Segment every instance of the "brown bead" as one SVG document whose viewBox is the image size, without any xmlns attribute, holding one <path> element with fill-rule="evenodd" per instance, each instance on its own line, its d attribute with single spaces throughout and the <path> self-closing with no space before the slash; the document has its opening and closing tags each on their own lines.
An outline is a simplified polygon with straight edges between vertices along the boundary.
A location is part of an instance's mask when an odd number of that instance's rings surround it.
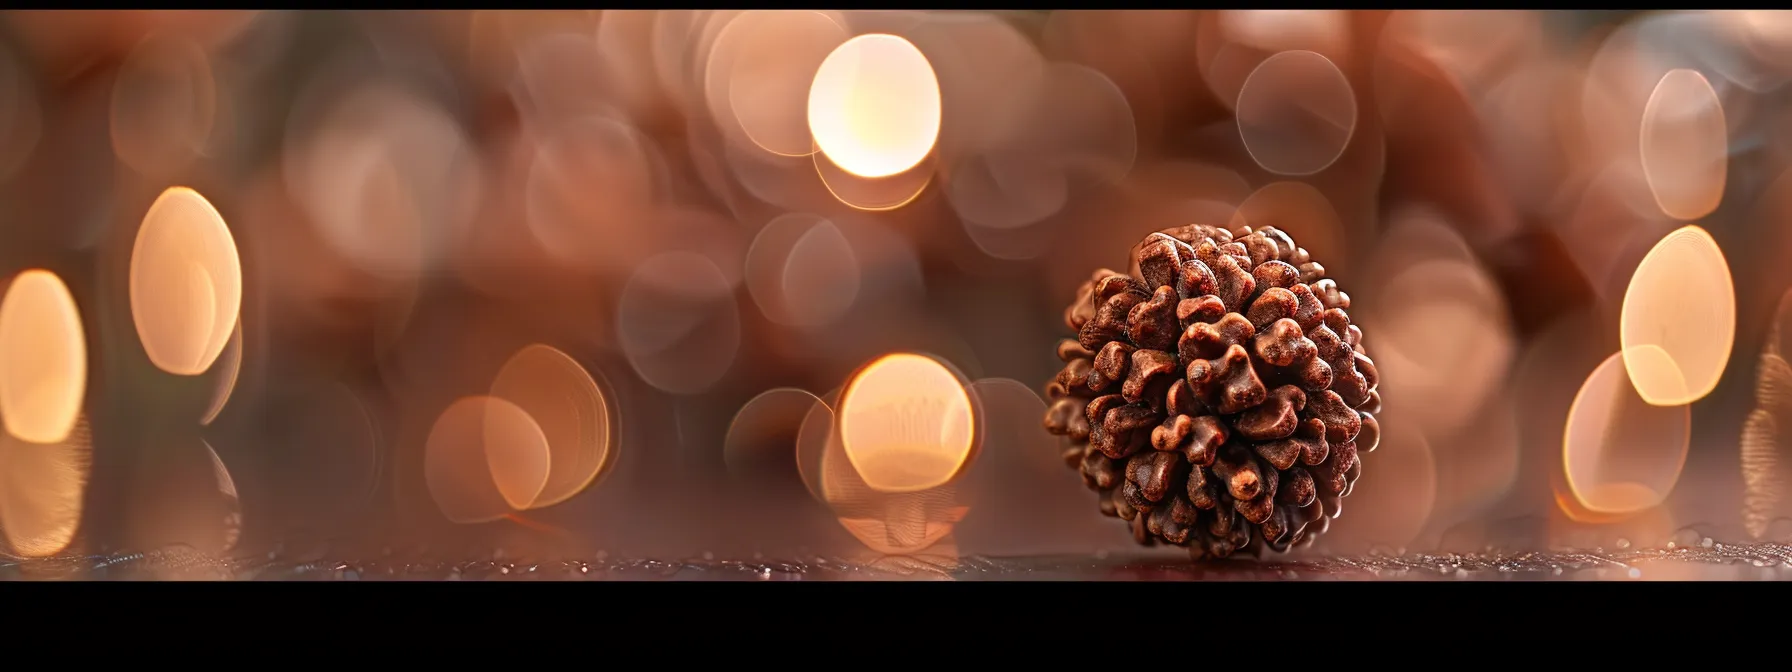
<svg viewBox="0 0 1792 672">
<path fill-rule="evenodd" d="M 1180 377 L 1175 356 L 1163 351 L 1141 349 L 1132 353 L 1132 362 L 1126 379 L 1121 388 L 1122 396 L 1129 401 L 1137 403 L 1143 402 L 1161 412 L 1166 403 L 1166 394 L 1170 385 Z"/>
<path fill-rule="evenodd" d="M 1094 398 L 1088 404 L 1085 411 L 1085 417 L 1093 425 L 1098 425 L 1104 421 L 1108 412 L 1113 409 L 1125 404 L 1125 400 L 1119 394 L 1110 394 Z"/>
<path fill-rule="evenodd" d="M 1279 259 L 1286 261 L 1293 257 L 1298 248 L 1292 238 L 1286 233 L 1274 226 L 1266 226 L 1255 230 L 1258 234 L 1266 237 L 1277 243 L 1280 251 Z"/>
<path fill-rule="evenodd" d="M 1329 443 L 1336 444 L 1353 440 L 1361 429 L 1361 419 L 1358 412 L 1346 405 L 1337 393 L 1328 390 L 1309 395 L 1304 417 L 1316 418 L 1325 424 L 1325 438 Z"/>
<path fill-rule="evenodd" d="M 1141 486 L 1137 483 L 1129 479 L 1120 486 L 1124 502 L 1133 509 L 1140 512 L 1149 512 L 1154 506 L 1155 502 L 1147 498 Z"/>
<path fill-rule="evenodd" d="M 1303 507 L 1311 503 L 1317 492 L 1315 482 L 1309 471 L 1301 467 L 1292 467 L 1285 470 L 1278 488 L 1276 499 L 1277 503 L 1295 507 Z"/>
<path fill-rule="evenodd" d="M 1193 467 L 1188 478 L 1187 493 L 1191 502 L 1196 508 L 1205 510 L 1213 509 L 1218 505 L 1221 496 L 1218 489 L 1217 480 L 1208 467 Z"/>
<path fill-rule="evenodd" d="M 1171 236 L 1160 233 L 1152 233 L 1140 244 L 1136 257 L 1140 277 L 1149 291 L 1166 286 L 1173 286 L 1181 261 L 1194 255 L 1191 247 Z M 1186 249 L 1187 256 L 1181 252 Z"/>
<path fill-rule="evenodd" d="M 1260 524 L 1260 530 L 1265 543 L 1274 544 L 1288 538 L 1292 527 L 1289 514 L 1285 507 L 1271 506 L 1270 512 Z"/>
<path fill-rule="evenodd" d="M 1280 260 L 1280 249 L 1276 242 L 1260 234 L 1254 234 L 1245 236 L 1237 241 L 1245 248 L 1251 267 L 1259 267 L 1270 262 Z"/>
<path fill-rule="evenodd" d="M 1239 500 L 1235 505 L 1236 511 L 1247 521 L 1253 524 L 1262 525 L 1271 517 L 1274 507 L 1273 503 L 1268 495 L 1262 495 L 1255 499 L 1249 500 Z"/>
<path fill-rule="evenodd" d="M 1294 317 L 1296 322 L 1304 332 L 1315 328 L 1323 324 L 1323 316 L 1324 306 L 1306 285 L 1297 284 L 1290 288 L 1297 301 L 1297 308 Z"/>
<path fill-rule="evenodd" d="M 1046 388 L 1046 395 L 1048 399 L 1059 399 L 1067 397 L 1089 397 L 1094 392 L 1087 387 L 1088 374 L 1092 364 L 1092 359 L 1075 359 L 1066 365 Z"/>
<path fill-rule="evenodd" d="M 1080 286 L 1064 317 L 1077 338 L 1059 342 L 1056 354 L 1065 365 L 1044 389 L 1049 404 L 1042 420 L 1048 432 L 1068 439 L 1063 456 L 1099 494 L 1102 513 L 1125 519 L 1139 544 L 1168 543 L 1189 547 L 1191 557 L 1222 557 L 1235 553 L 1280 552 L 1324 534 L 1365 467 L 1361 458 L 1379 443 L 1379 373 L 1363 344 L 1363 332 L 1345 313 L 1350 301 L 1305 249 L 1278 227 L 1226 229 L 1193 222 L 1148 235 L 1132 249 L 1128 273 L 1100 270 Z"/>
<path fill-rule="evenodd" d="M 1091 370 L 1086 379 L 1086 385 L 1089 390 L 1099 393 L 1107 390 L 1110 386 L 1126 377 L 1134 347 L 1119 341 L 1110 341 L 1100 349 L 1093 361 Z"/>
<path fill-rule="evenodd" d="M 1234 414 L 1263 402 L 1267 396 L 1267 390 L 1259 378 L 1243 346 L 1233 344 L 1223 357 L 1210 360 L 1197 359 L 1189 364 L 1187 381 L 1203 402 L 1223 415 Z"/>
<path fill-rule="evenodd" d="M 1267 490 L 1266 476 L 1249 452 L 1238 446 L 1227 446 L 1221 450 L 1218 458 L 1212 466 L 1213 474 L 1225 484 L 1229 495 L 1233 498 L 1241 501 L 1255 498 Z"/>
<path fill-rule="evenodd" d="M 1125 493 L 1124 481 L 1123 485 L 1112 490 L 1110 496 L 1117 516 L 1122 519 L 1130 521 L 1137 517 L 1138 509 L 1130 503 L 1131 499 Z"/>
<path fill-rule="evenodd" d="M 1199 323 L 1215 323 L 1227 315 L 1223 302 L 1218 297 L 1211 295 L 1184 299 L 1178 303 L 1176 316 L 1179 322 L 1185 329 L 1191 325 Z"/>
<path fill-rule="evenodd" d="M 1214 295 L 1220 298 L 1229 313 L 1243 310 L 1246 302 L 1255 292 L 1256 288 L 1254 278 L 1238 262 L 1237 258 L 1227 255 L 1219 255 L 1215 262 L 1209 265 L 1215 275 L 1216 285 Z"/>
<path fill-rule="evenodd" d="M 1270 260 L 1255 267 L 1252 272 L 1253 278 L 1259 291 L 1267 291 L 1267 288 L 1276 288 L 1291 289 L 1300 285 L 1299 272 L 1295 267 L 1279 260 Z"/>
<path fill-rule="evenodd" d="M 1297 265 L 1301 273 L 1301 281 L 1310 283 L 1322 279 L 1326 273 L 1326 269 L 1323 265 L 1316 262 L 1308 261 Z M 1344 296 L 1344 305 L 1335 307 L 1348 307 L 1348 298 Z"/>
<path fill-rule="evenodd" d="M 1253 353 L 1268 365 L 1280 368 L 1290 368 L 1310 361 L 1317 357 L 1316 345 L 1306 338 L 1295 320 L 1283 318 L 1273 322 L 1257 333 L 1252 342 Z"/>
<path fill-rule="evenodd" d="M 1160 350 L 1174 350 L 1176 342 L 1182 331 L 1176 312 L 1180 301 L 1171 287 L 1162 285 L 1148 300 L 1138 303 L 1128 315 L 1128 336 L 1134 345 L 1140 348 Z"/>
<path fill-rule="evenodd" d="M 1316 281 L 1309 281 L 1312 291 L 1326 308 L 1349 309 L 1349 296 L 1340 291 L 1335 281 L 1328 279 L 1321 279 Z"/>
<path fill-rule="evenodd" d="M 1365 412 L 1360 412 L 1361 428 L 1354 441 L 1360 454 L 1372 453 L 1378 447 L 1380 436 L 1379 424 L 1372 414 Z"/>
<path fill-rule="evenodd" d="M 1228 440 L 1228 432 L 1223 422 L 1216 417 L 1211 415 L 1198 417 L 1194 420 L 1191 433 L 1183 446 L 1184 457 L 1192 464 L 1203 466 L 1211 466 L 1217 456 L 1219 448 Z"/>
<path fill-rule="evenodd" d="M 1299 413 L 1306 405 L 1306 394 L 1294 385 L 1285 385 L 1270 391 L 1265 402 L 1243 412 L 1233 424 L 1235 430 L 1242 436 L 1253 441 L 1271 441 L 1292 436 L 1298 427 L 1300 420 Z"/>
<path fill-rule="evenodd" d="M 1257 264 L 1250 257 L 1248 250 L 1235 236 L 1235 241 L 1218 246 L 1218 251 L 1224 256 L 1231 256 L 1241 268 L 1248 269 L 1253 268 Z"/>
<path fill-rule="evenodd" d="M 1097 291 L 1098 306 L 1094 316 L 1084 324 L 1078 335 L 1079 344 L 1092 351 L 1111 341 L 1126 338 L 1130 311 L 1139 303 L 1150 296 L 1137 288 L 1136 282 L 1127 277 L 1125 282 L 1115 281 L 1116 275 L 1102 286 L 1116 288 L 1113 294 L 1104 299 L 1100 297 L 1101 286 Z"/>
<path fill-rule="evenodd" d="M 1060 360 L 1068 363 L 1080 359 L 1093 359 L 1094 353 L 1090 350 L 1083 347 L 1076 340 L 1068 339 L 1062 339 L 1057 346 L 1057 355 Z"/>
<path fill-rule="evenodd" d="M 1177 504 L 1173 502 L 1169 505 L 1158 507 L 1152 511 L 1147 520 L 1147 529 L 1151 534 L 1174 544 L 1181 544 L 1186 542 L 1190 532 L 1190 525 L 1178 520 L 1175 511 Z"/>
<path fill-rule="evenodd" d="M 1120 470 L 1114 461 L 1095 451 L 1089 451 L 1080 462 L 1080 471 L 1088 480 L 1090 485 L 1098 489 L 1105 490 L 1116 487 L 1121 479 Z"/>
<path fill-rule="evenodd" d="M 1044 427 L 1049 433 L 1062 436 L 1070 434 L 1071 426 L 1073 420 L 1082 418 L 1085 408 L 1083 404 L 1078 403 L 1079 400 L 1072 398 L 1058 399 L 1048 408 L 1044 417 Z"/>
<path fill-rule="evenodd" d="M 1195 395 L 1192 389 L 1187 384 L 1186 379 L 1179 379 L 1171 383 L 1165 395 L 1167 412 L 1178 415 L 1198 416 L 1207 414 L 1207 408 Z"/>
<path fill-rule="evenodd" d="M 1331 446 L 1330 454 L 1322 464 L 1315 468 L 1314 474 L 1319 492 L 1323 495 L 1341 495 L 1350 481 L 1346 476 L 1356 459 L 1356 451 L 1353 443 L 1347 442 Z"/>
<path fill-rule="evenodd" d="M 1190 300 L 1213 295 L 1217 287 L 1215 275 L 1207 265 L 1198 259 L 1189 258 L 1182 261 L 1178 269 L 1177 278 L 1174 286 L 1179 299 Z"/>
<path fill-rule="evenodd" d="M 1228 537 L 1237 521 L 1233 500 L 1226 498 L 1222 498 L 1213 509 L 1214 513 L 1208 530 L 1209 534 L 1215 537 Z"/>
<path fill-rule="evenodd" d="M 1278 320 L 1292 318 L 1296 315 L 1299 306 L 1295 295 L 1287 289 L 1271 286 L 1260 293 L 1247 310 L 1246 317 L 1255 329 L 1262 330 Z"/>
<path fill-rule="evenodd" d="M 1154 503 L 1161 501 L 1180 487 L 1185 487 L 1183 482 L 1189 467 L 1177 453 L 1150 451 L 1134 455 L 1127 463 L 1126 472 L 1127 480 L 1136 485 L 1140 494 L 1146 501 Z"/>
<path fill-rule="evenodd" d="M 1184 331 L 1178 343 L 1177 353 L 1183 362 L 1222 357 L 1232 346 L 1251 344 L 1257 332 L 1247 319 L 1236 313 L 1231 313 L 1214 323 L 1198 323 L 1189 325 Z"/>
<path fill-rule="evenodd" d="M 1372 360 L 1360 351 L 1355 354 L 1355 368 L 1363 377 L 1366 385 L 1371 392 L 1378 386 L 1379 378 L 1378 372 Z"/>
</svg>

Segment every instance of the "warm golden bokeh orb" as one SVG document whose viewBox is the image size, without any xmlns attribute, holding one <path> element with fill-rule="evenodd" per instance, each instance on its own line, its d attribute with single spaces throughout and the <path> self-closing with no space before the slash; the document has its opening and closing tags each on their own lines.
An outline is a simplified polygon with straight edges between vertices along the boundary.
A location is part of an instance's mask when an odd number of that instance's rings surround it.
<svg viewBox="0 0 1792 672">
<path fill-rule="evenodd" d="M 458 523 L 489 522 L 531 505 L 548 483 L 551 454 L 546 437 L 533 418 L 515 403 L 487 396 L 461 397 L 441 413 L 427 438 L 424 465 L 426 488 L 446 519 Z"/>
<path fill-rule="evenodd" d="M 1735 291 L 1728 262 L 1719 246 L 1703 228 L 1688 225 L 1665 236 L 1645 255 L 1633 274 L 1623 300 L 1620 318 L 1620 335 L 1624 365 L 1638 394 L 1652 405 L 1675 406 L 1691 403 L 1708 395 L 1719 383 L 1732 351 L 1736 327 Z"/>
<path fill-rule="evenodd" d="M 938 487 L 952 479 L 968 459 L 974 446 L 973 405 L 965 385 L 956 374 L 935 359 L 915 354 L 891 354 L 877 360 L 863 369 L 846 387 L 839 402 L 840 436 L 845 454 L 861 478 L 874 490 L 889 493 L 914 492 Z"/>
<path fill-rule="evenodd" d="M 173 187 L 163 192 L 145 214 L 134 244 L 130 263 L 129 292 L 133 321 L 143 346 L 153 364 L 164 371 L 179 375 L 197 375 L 206 371 L 221 354 L 238 322 L 242 299 L 242 271 L 235 241 L 219 212 L 200 193 L 186 187 Z"/>
<path fill-rule="evenodd" d="M 886 34 L 864 34 L 836 46 L 817 69 L 809 93 L 807 109 L 808 126 L 821 153 L 836 166 L 858 177 L 875 178 L 897 175 L 917 166 L 932 152 L 940 132 L 942 117 L 940 85 L 933 67 L 921 50 L 904 38 Z"/>
<path fill-rule="evenodd" d="M 535 344 L 521 349 L 506 362 L 492 383 L 491 396 L 510 402 L 527 412 L 539 428 L 547 442 L 549 454 L 547 482 L 526 508 L 542 508 L 566 501 L 587 488 L 614 458 L 612 440 L 615 420 L 606 394 L 584 367 L 564 352 L 547 345 Z"/>
<path fill-rule="evenodd" d="M 1664 406 L 1647 403 L 1626 378 L 1624 363 L 1634 356 L 1613 354 L 1588 376 L 1571 404 L 1563 436 L 1563 464 L 1569 492 L 1585 508 L 1597 514 L 1631 514 L 1660 504 L 1677 482 L 1686 458 L 1690 437 L 1690 414 L 1687 406 Z M 1680 397 L 1680 390 L 1669 372 L 1652 381 L 1663 394 Z M 1642 345 L 1634 355 L 1654 360 L 1661 349 Z M 1669 364 L 1657 371 L 1673 372 Z"/>
<path fill-rule="evenodd" d="M 0 417 L 10 435 L 31 443 L 50 444 L 66 440 L 79 417 L 87 383 L 87 351 L 80 313 L 69 290 L 59 277 L 45 270 L 28 270 L 14 278 L 0 302 Z"/>
</svg>

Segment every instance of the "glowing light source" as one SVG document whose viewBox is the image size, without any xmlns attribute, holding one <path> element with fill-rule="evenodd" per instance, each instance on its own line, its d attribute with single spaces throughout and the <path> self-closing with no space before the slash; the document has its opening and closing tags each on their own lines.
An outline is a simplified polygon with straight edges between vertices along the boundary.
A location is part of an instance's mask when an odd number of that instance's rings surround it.
<svg viewBox="0 0 1792 672">
<path fill-rule="evenodd" d="M 888 177 L 914 168 L 932 152 L 941 128 L 941 98 L 938 77 L 925 55 L 907 39 L 887 34 L 864 34 L 840 44 L 820 63 L 810 88 L 807 112 L 809 128 L 821 153 L 838 167 L 854 175 L 867 178 Z"/>
<path fill-rule="evenodd" d="M 1614 353 L 1588 376 L 1570 407 L 1563 438 L 1563 464 L 1569 492 L 1582 506 L 1596 514 L 1629 514 L 1658 505 L 1674 487 L 1684 464 L 1690 437 L 1690 416 L 1687 406 L 1668 407 L 1647 403 L 1625 379 L 1622 362 L 1632 358 L 1628 352 L 1622 357 Z M 1669 362 L 1659 369 L 1663 375 L 1653 379 L 1662 393 L 1678 397 L 1671 375 L 1675 370 Z M 1637 349 L 1644 357 L 1656 358 L 1661 348 L 1645 345 Z"/>
<path fill-rule="evenodd" d="M 84 395 L 87 376 L 86 344 L 80 316 L 70 292 L 59 277 L 45 270 L 28 270 L 16 277 L 0 302 L 0 418 L 9 434 L 32 443 L 49 444 L 64 441 L 76 425 Z"/>
<path fill-rule="evenodd" d="M 207 370 L 223 351 L 238 321 L 242 296 L 242 273 L 236 244 L 221 215 L 202 195 L 186 187 L 174 187 L 163 192 L 147 211 L 137 235 L 131 258 L 129 291 L 133 320 L 139 337 L 152 363 L 164 371 L 179 375 L 197 375 Z"/>
<path fill-rule="evenodd" d="M 1686 226 L 1665 236 L 1646 254 L 1634 272 L 1623 299 L 1620 317 L 1620 335 L 1624 364 L 1632 384 L 1646 402 L 1663 406 L 1684 405 L 1705 397 L 1717 386 L 1730 356 L 1735 334 L 1735 294 L 1729 267 L 1721 250 L 1707 232 L 1696 226 Z"/>
<path fill-rule="evenodd" d="M 968 459 L 974 444 L 973 407 L 970 395 L 958 376 L 934 359 L 916 354 L 891 354 L 876 360 L 860 372 L 842 391 L 839 410 L 840 436 L 846 456 L 860 477 L 874 490 L 889 493 L 917 492 L 937 487 L 952 479 Z"/>
</svg>

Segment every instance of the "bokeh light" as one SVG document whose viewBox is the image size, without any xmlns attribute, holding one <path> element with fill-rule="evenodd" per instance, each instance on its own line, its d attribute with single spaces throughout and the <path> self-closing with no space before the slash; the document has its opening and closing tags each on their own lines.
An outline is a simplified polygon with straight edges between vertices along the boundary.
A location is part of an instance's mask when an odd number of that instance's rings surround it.
<svg viewBox="0 0 1792 672">
<path fill-rule="evenodd" d="M 1699 400 L 1716 388 L 1723 375 L 1733 347 L 1736 325 L 1735 292 L 1727 259 L 1710 234 L 1696 226 L 1687 226 L 1669 233 L 1652 248 L 1637 267 L 1623 298 L 1620 332 L 1624 365 L 1637 392 L 1654 405 L 1677 406 Z"/>
<path fill-rule="evenodd" d="M 788 213 L 766 223 L 754 240 L 745 263 L 746 284 L 752 298 L 766 318 L 779 324 L 810 328 L 824 326 L 841 317 L 859 298 L 863 272 L 850 242 L 832 221 L 808 214 Z"/>
<path fill-rule="evenodd" d="M 742 406 L 730 423 L 723 445 L 723 460 L 730 473 L 748 482 L 763 482 L 767 472 L 781 472 L 801 478 L 797 458 L 800 434 L 811 411 L 817 407 L 827 408 L 813 393 L 794 388 L 774 388 L 761 393 Z"/>
<path fill-rule="evenodd" d="M 547 345 L 535 344 L 521 349 L 506 362 L 493 381 L 490 396 L 510 402 L 525 411 L 540 428 L 549 450 L 548 480 L 524 508 L 542 508 L 564 502 L 590 486 L 615 459 L 617 420 L 612 401 L 587 370 L 564 352 Z"/>
<path fill-rule="evenodd" d="M 915 167 L 932 152 L 941 128 L 941 105 L 938 79 L 926 56 L 908 40 L 889 34 L 869 34 L 856 37 L 836 47 L 818 66 L 809 93 L 807 111 L 808 126 L 821 153 L 836 166 L 858 177 L 875 178 L 894 176 Z"/>
<path fill-rule="evenodd" d="M 88 378 L 87 342 L 79 311 L 66 285 L 53 272 L 30 269 L 13 278 L 0 301 L 0 416 L 9 435 L 31 443 L 56 444 L 68 438 L 82 410 Z"/>
<path fill-rule="evenodd" d="M 209 58 L 199 45 L 180 38 L 151 37 L 134 48 L 114 80 L 111 103 L 110 128 L 113 145 L 121 161 L 142 174 L 161 176 L 188 166 L 208 150 L 218 110 L 219 93 Z"/>
<path fill-rule="evenodd" d="M 1681 220 L 1696 220 L 1716 210 L 1723 196 L 1728 166 L 1728 130 L 1721 101 L 1708 80 L 1695 70 L 1676 69 L 1664 74 L 1650 96 L 1643 113 L 1640 144 L 1643 169 L 1657 204 L 1666 215 Z"/>
<path fill-rule="evenodd" d="M 532 504 L 548 483 L 551 454 L 547 439 L 534 419 L 518 405 L 502 399 L 480 396 L 460 398 L 443 411 L 429 433 L 424 462 L 427 489 L 444 516 L 455 523 L 476 523 L 496 520 Z"/>
<path fill-rule="evenodd" d="M 1614 353 L 1588 376 L 1570 409 L 1563 441 L 1563 463 L 1570 492 L 1580 505 L 1599 514 L 1629 514 L 1660 504 L 1677 482 L 1686 459 L 1691 426 L 1690 415 L 1686 406 L 1662 406 L 1640 396 L 1625 374 L 1625 362 L 1633 356 L 1628 351 L 1622 357 Z M 1669 374 L 1676 370 L 1655 345 L 1637 346 L 1645 361 L 1662 361 L 1661 373 L 1651 380 L 1665 397 L 1684 397 L 1684 392 L 1674 389 Z"/>
<path fill-rule="evenodd" d="M 711 110 L 734 120 L 749 142 L 768 153 L 784 156 L 808 156 L 817 150 L 804 115 L 815 76 L 825 59 L 849 37 L 843 17 L 833 12 L 797 10 L 758 10 L 745 12 L 733 19 L 718 38 L 718 46 L 711 51 L 708 66 L 710 84 Z M 719 95 L 715 89 L 725 87 Z"/>
<path fill-rule="evenodd" d="M 688 565 L 802 578 L 847 566 L 917 578 L 1059 561 L 1069 576 L 1323 576 L 1398 567 L 1397 575 L 1512 572 L 1550 556 L 1564 570 L 1616 561 L 1657 579 L 1691 555 L 1732 559 L 1792 540 L 1792 292 L 1792 114 L 1792 19 L 1766 11 L 938 10 L 638 10 L 378 12 L 14 11 L 0 22 L 0 518 L 6 555 L 0 578 L 545 577 L 609 578 Z M 1186 548 L 1140 547 L 1078 474 L 1086 442 L 1041 431 L 1081 403 L 1072 325 L 1098 304 L 1069 305 L 1097 269 L 1136 270 L 1128 254 L 1150 232 L 1194 224 L 1289 233 L 1360 335 L 1380 379 L 1372 405 L 1382 439 L 1322 541 L 1282 562 L 1183 565 Z M 1771 578 L 1788 570 L 1772 555 L 1711 567 L 1719 575 Z"/>
<path fill-rule="evenodd" d="M 974 447 L 974 413 L 971 398 L 959 376 L 933 358 L 914 354 L 892 354 L 876 360 L 856 375 L 841 394 L 839 415 L 840 435 L 846 457 L 868 486 L 880 492 L 895 493 L 918 492 L 936 487 L 955 477 Z"/>
<path fill-rule="evenodd" d="M 664 253 L 639 265 L 622 290 L 617 309 L 617 330 L 622 349 L 638 375 L 657 388 L 675 393 L 688 394 L 706 390 L 727 374 L 735 361 L 741 341 L 739 307 L 732 299 L 732 287 L 726 275 L 707 256 L 694 252 L 681 251 Z"/>
<path fill-rule="evenodd" d="M 219 212 L 198 192 L 180 186 L 163 191 L 144 216 L 131 253 L 129 290 L 132 317 L 140 340 L 152 363 L 164 371 L 179 375 L 198 375 L 208 369 L 221 354 L 238 322 L 243 296 L 243 273 L 234 238 Z"/>
<path fill-rule="evenodd" d="M 1239 93 L 1235 109 L 1240 136 L 1251 155 L 1265 170 L 1281 175 L 1298 176 L 1316 174 L 1332 165 L 1344 151 L 1353 136 L 1357 121 L 1357 102 L 1349 82 L 1335 64 L 1321 54 L 1302 50 L 1278 53 L 1260 63 L 1245 81 Z"/>
</svg>

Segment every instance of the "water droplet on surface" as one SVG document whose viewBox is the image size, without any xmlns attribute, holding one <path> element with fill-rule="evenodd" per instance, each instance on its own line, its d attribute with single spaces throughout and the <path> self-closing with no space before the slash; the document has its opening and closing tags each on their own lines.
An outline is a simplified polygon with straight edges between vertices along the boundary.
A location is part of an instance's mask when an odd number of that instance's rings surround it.
<svg viewBox="0 0 1792 672">
<path fill-rule="evenodd" d="M 1619 549 L 1627 549 L 1631 547 L 1631 542 L 1626 539 L 1621 538 L 1616 541 L 1615 545 Z"/>
</svg>

